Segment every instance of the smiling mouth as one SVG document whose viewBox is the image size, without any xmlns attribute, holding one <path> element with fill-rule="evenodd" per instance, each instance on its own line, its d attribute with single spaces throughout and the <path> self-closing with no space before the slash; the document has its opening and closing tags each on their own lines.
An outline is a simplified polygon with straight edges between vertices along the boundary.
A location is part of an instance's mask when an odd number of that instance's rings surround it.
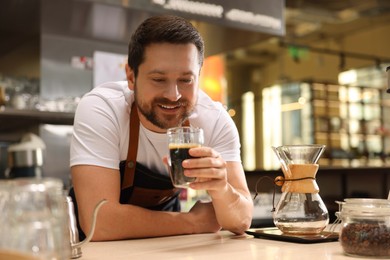
<svg viewBox="0 0 390 260">
<path fill-rule="evenodd" d="M 183 104 L 179 103 L 180 104 L 172 105 L 167 105 L 159 104 L 159 108 L 160 107 L 167 110 L 171 110 L 180 109 L 178 108 L 182 107 Z"/>
</svg>

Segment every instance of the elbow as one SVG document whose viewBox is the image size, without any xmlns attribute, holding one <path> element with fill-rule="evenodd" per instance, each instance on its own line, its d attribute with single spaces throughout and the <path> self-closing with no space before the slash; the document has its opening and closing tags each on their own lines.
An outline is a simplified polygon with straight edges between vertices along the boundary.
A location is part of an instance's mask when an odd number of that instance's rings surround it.
<svg viewBox="0 0 390 260">
<path fill-rule="evenodd" d="M 242 235 L 251 227 L 253 215 L 253 204 L 249 204 L 248 210 L 244 211 L 245 213 L 239 214 L 235 219 L 235 220 L 229 228 L 225 228 L 227 229 L 233 233 L 237 235 Z"/>
<path fill-rule="evenodd" d="M 110 240 L 108 236 L 108 233 L 105 228 L 101 225 L 96 224 L 96 225 L 95 229 L 89 228 L 92 226 L 89 224 L 85 224 L 87 225 L 81 225 L 81 227 L 86 237 L 87 238 L 91 232 L 91 237 L 90 241 L 97 242 L 102 241 L 106 241 Z"/>
<path fill-rule="evenodd" d="M 237 235 L 243 235 L 247 229 L 248 230 L 250 228 L 252 220 L 252 215 L 248 215 L 246 216 L 242 216 L 239 218 L 238 218 L 232 223 L 225 225 L 221 226 L 224 227 L 222 228 L 229 231 Z"/>
<path fill-rule="evenodd" d="M 105 208 L 100 209 L 101 206 L 107 202 L 101 201 L 89 214 L 84 211 L 79 211 L 79 216 L 80 226 L 87 239 L 89 236 L 91 241 L 104 241 L 111 240 L 110 235 L 111 226 L 112 225 L 108 224 L 112 222 L 106 220 L 110 218 L 107 215 L 107 209 Z"/>
<path fill-rule="evenodd" d="M 92 236 L 91 241 L 96 242 L 106 241 L 110 240 L 112 240 L 108 238 L 107 234 L 108 233 L 104 231 L 104 230 L 96 228 Z"/>
<path fill-rule="evenodd" d="M 250 228 L 251 224 L 252 217 L 246 218 L 245 218 L 240 221 L 237 221 L 240 223 L 238 223 L 229 229 L 231 232 L 237 235 L 243 235 L 247 229 L 248 230 Z"/>
<path fill-rule="evenodd" d="M 254 207 L 251 199 L 249 199 L 248 202 L 246 210 L 239 216 L 235 226 L 230 231 L 238 235 L 243 235 L 247 229 L 248 230 L 251 226 L 252 222 L 253 214 Z"/>
<path fill-rule="evenodd" d="M 80 222 L 81 231 L 82 231 L 87 239 L 89 235 L 91 235 L 91 239 L 89 240 L 96 242 L 101 241 L 105 241 L 110 240 L 108 231 L 109 227 L 105 227 L 104 223 L 102 223 L 102 218 L 98 216 L 96 220 L 95 227 L 92 227 L 93 223 L 92 219 L 84 218 L 81 217 Z"/>
</svg>

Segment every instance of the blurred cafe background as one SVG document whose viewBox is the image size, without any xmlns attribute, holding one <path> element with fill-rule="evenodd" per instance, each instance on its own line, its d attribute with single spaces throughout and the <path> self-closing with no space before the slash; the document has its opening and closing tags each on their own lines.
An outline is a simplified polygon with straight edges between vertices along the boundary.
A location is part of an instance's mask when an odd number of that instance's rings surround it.
<svg viewBox="0 0 390 260">
<path fill-rule="evenodd" d="M 74 112 L 81 96 L 99 83 L 109 80 L 123 80 L 129 38 L 136 27 L 147 17 L 162 13 L 178 14 L 192 21 L 204 37 L 207 56 L 201 77 L 201 86 L 213 99 L 223 103 L 239 129 L 242 143 L 242 159 L 251 192 L 258 191 L 253 226 L 271 224 L 272 193 L 274 188 L 272 182 L 257 182 L 260 177 L 281 175 L 279 163 L 270 147 L 289 144 L 325 144 L 327 148 L 319 163 L 320 167 L 317 177 L 320 193 L 330 212 L 337 209 L 334 201 L 349 197 L 387 197 L 390 186 L 390 94 L 386 94 L 387 84 L 386 68 L 390 65 L 390 0 L 261 0 L 63 0 L 2 0 L 0 6 L 0 178 L 9 178 L 10 159 L 15 151 L 10 148 L 24 141 L 26 134 L 33 134 L 41 139 L 42 158 L 39 162 L 39 175 L 61 178 L 67 188 L 71 183 L 69 172 L 69 148 Z"/>
</svg>

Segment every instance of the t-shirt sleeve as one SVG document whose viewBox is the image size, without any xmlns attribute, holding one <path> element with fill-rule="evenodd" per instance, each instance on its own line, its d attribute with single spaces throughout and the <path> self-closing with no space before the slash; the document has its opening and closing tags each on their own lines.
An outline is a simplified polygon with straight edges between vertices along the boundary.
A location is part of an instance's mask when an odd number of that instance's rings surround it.
<svg viewBox="0 0 390 260">
<path fill-rule="evenodd" d="M 70 150 L 70 166 L 79 165 L 92 165 L 105 167 L 115 169 L 119 169 L 120 153 L 119 143 L 120 133 L 120 129 L 118 129 L 118 123 L 114 112 L 114 108 L 106 101 L 97 95 L 88 95 L 81 100 L 77 108 L 75 115 L 73 133 Z"/>
<path fill-rule="evenodd" d="M 210 139 L 210 146 L 215 150 L 220 153 L 221 157 L 226 161 L 230 161 L 241 162 L 240 145 L 240 141 L 238 131 L 236 125 L 226 111 L 222 109 L 216 124 L 215 123 L 214 128 L 212 131 L 212 135 Z"/>
</svg>

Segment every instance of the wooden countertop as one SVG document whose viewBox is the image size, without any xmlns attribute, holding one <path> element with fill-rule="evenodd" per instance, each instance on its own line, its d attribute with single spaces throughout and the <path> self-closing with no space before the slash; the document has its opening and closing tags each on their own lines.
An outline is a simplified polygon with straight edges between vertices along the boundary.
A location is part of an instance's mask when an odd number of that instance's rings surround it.
<svg viewBox="0 0 390 260">
<path fill-rule="evenodd" d="M 116 260 L 127 259 L 189 259 L 194 260 L 199 259 L 204 260 L 211 259 L 215 260 L 222 259 L 264 259 L 293 260 L 297 259 L 304 260 L 325 260 L 356 259 L 345 255 L 344 254 L 339 242 L 330 242 L 311 244 L 305 244 L 286 242 L 255 238 L 249 235 L 237 236 L 227 231 L 222 231 L 217 233 L 165 237 L 157 238 L 141 239 L 107 242 L 90 242 L 82 247 L 83 256 L 81 260 L 102 260 L 111 259 Z"/>
</svg>

